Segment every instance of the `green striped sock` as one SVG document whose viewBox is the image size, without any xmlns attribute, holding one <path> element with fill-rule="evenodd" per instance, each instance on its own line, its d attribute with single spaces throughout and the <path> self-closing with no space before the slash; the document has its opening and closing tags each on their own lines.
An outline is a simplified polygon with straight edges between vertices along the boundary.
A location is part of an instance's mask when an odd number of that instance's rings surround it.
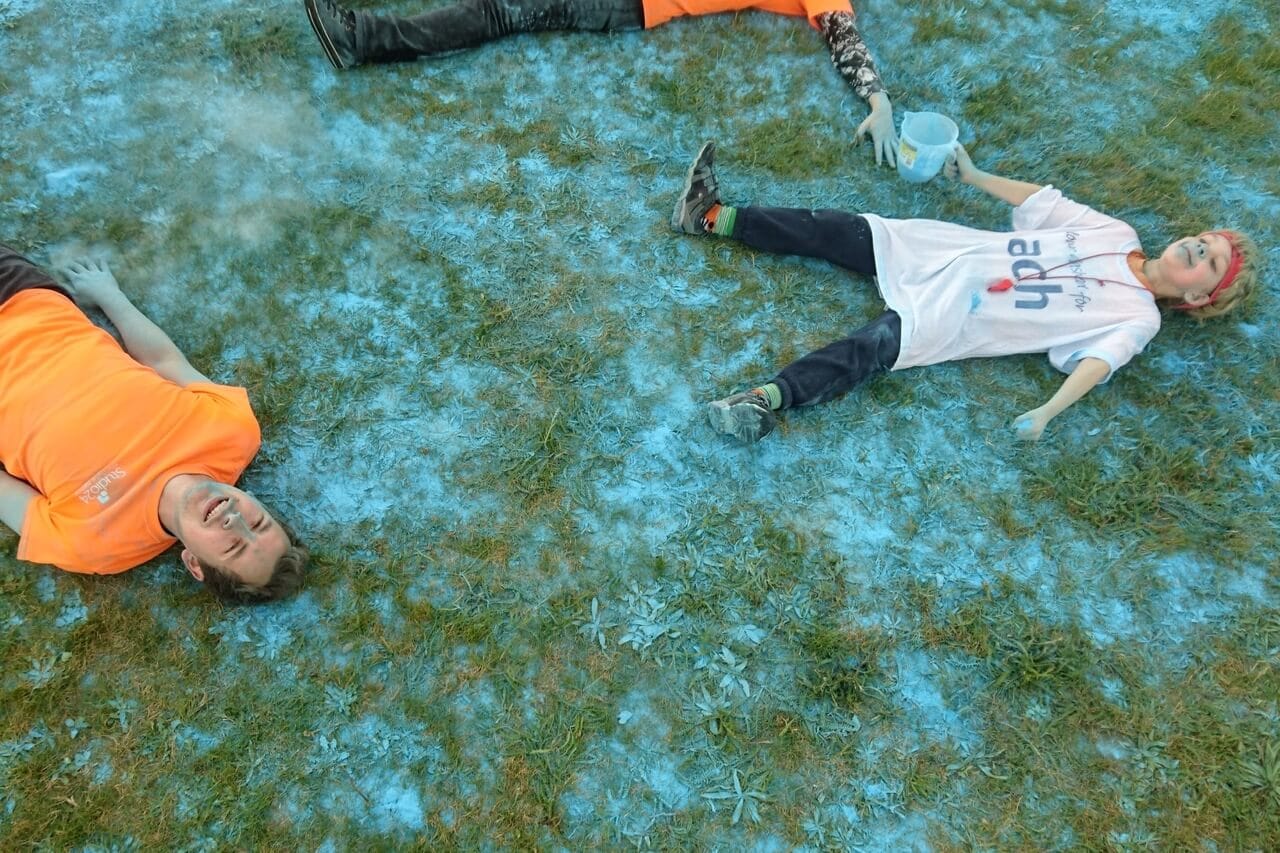
<svg viewBox="0 0 1280 853">
<path fill-rule="evenodd" d="M 771 409 L 776 410 L 780 409 L 782 405 L 782 397 L 780 389 L 778 385 L 774 383 L 769 383 L 757 389 L 764 393 L 768 400 Z"/>
<path fill-rule="evenodd" d="M 722 205 L 711 232 L 720 236 L 731 237 L 736 219 L 736 208 L 731 206 Z"/>
</svg>

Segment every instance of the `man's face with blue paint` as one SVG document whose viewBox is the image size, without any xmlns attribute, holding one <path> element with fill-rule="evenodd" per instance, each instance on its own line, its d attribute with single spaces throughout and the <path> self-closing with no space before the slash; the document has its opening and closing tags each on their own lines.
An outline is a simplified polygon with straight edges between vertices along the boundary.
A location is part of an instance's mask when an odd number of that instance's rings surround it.
<svg viewBox="0 0 1280 853">
<path fill-rule="evenodd" d="M 277 561 L 291 544 L 286 532 L 254 497 L 235 487 L 205 478 L 189 488 L 180 498 L 177 527 L 173 532 L 183 543 L 182 561 L 190 573 L 199 580 L 203 580 L 203 565 L 212 565 L 250 585 L 261 586 L 268 581 Z"/>
</svg>

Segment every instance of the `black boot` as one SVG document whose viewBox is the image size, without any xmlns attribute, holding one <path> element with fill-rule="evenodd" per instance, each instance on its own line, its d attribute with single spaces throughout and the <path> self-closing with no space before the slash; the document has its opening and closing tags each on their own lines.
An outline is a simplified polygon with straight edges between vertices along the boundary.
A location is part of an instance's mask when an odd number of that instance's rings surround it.
<svg viewBox="0 0 1280 853">
<path fill-rule="evenodd" d="M 304 6 L 310 23 L 328 59 L 336 70 L 340 70 L 360 64 L 359 52 L 357 47 L 356 14 L 340 6 L 333 0 L 304 0 Z"/>
</svg>

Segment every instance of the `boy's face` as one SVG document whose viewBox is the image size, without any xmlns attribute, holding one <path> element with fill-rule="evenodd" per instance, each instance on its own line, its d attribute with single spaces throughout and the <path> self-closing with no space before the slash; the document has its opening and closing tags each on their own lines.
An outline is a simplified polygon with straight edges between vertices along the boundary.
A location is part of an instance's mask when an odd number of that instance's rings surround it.
<svg viewBox="0 0 1280 853">
<path fill-rule="evenodd" d="M 1165 282 L 1182 292 L 1185 300 L 1190 303 L 1206 300 L 1225 274 L 1231 259 L 1232 247 L 1230 241 L 1222 235 L 1214 232 L 1205 232 L 1196 236 L 1183 238 L 1169 245 L 1160 256 L 1159 261 Z"/>
<path fill-rule="evenodd" d="M 181 556 L 185 567 L 199 580 L 203 580 L 202 564 L 217 566 L 248 584 L 260 586 L 268 581 L 277 560 L 291 544 L 283 528 L 252 496 L 233 486 L 209 480 L 205 480 L 182 495 L 175 533 L 185 546 Z"/>
</svg>

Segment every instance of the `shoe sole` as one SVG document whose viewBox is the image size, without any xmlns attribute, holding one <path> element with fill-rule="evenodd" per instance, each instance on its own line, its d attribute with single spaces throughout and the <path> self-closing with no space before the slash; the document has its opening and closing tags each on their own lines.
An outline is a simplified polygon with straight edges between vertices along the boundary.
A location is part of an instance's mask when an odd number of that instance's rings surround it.
<svg viewBox="0 0 1280 853">
<path fill-rule="evenodd" d="M 304 4 L 309 22 L 318 39 L 327 58 L 335 70 L 344 70 L 345 66 L 341 61 L 336 48 L 319 19 L 319 13 L 313 0 L 307 0 Z"/>
<path fill-rule="evenodd" d="M 720 434 L 730 436 L 749 444 L 757 442 L 761 436 L 757 435 L 755 429 L 750 429 L 733 413 L 733 408 L 721 401 L 714 401 L 707 404 L 707 413 L 709 422 L 714 431 Z"/>
<path fill-rule="evenodd" d="M 671 220 L 671 224 L 674 230 L 684 233 L 695 234 L 701 234 L 705 231 L 695 224 L 693 228 L 686 228 L 684 224 L 685 220 L 684 214 L 686 202 L 694 179 L 694 175 L 708 148 L 714 146 L 714 142 L 708 142 L 703 145 L 689 168 L 680 194 L 675 205 Z"/>
</svg>

